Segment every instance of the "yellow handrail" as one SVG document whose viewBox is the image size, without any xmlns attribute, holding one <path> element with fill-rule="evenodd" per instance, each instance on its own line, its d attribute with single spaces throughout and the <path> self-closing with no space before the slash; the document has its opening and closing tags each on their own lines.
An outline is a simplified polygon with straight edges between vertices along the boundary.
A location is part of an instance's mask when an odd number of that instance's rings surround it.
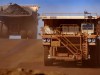
<svg viewBox="0 0 100 75">
<path fill-rule="evenodd" d="M 68 39 L 64 37 L 75 49 L 78 50 L 76 47 L 77 46 L 73 46 L 75 45 L 71 43 Z"/>
<path fill-rule="evenodd" d="M 62 44 L 73 54 L 75 53 L 71 50 L 69 50 L 71 49 L 67 46 L 57 37 L 58 40 L 61 41 Z"/>
<path fill-rule="evenodd" d="M 69 40 L 67 38 L 65 39 L 63 37 L 63 40 L 65 40 L 66 44 L 68 42 L 70 43 L 70 45 L 68 44 L 74 51 L 79 50 L 75 48 L 74 49 L 74 45 L 68 41 L 67 42 L 66 39 Z"/>
</svg>

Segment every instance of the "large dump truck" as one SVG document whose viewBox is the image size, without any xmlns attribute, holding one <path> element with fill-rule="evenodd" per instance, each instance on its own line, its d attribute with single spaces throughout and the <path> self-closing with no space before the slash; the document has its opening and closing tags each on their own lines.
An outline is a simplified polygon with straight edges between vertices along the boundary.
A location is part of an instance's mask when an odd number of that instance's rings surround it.
<svg viewBox="0 0 100 75">
<path fill-rule="evenodd" d="M 24 6 L 26 5 L 21 5 L 9 3 L 11 4 L 7 5 L 0 6 L 0 38 L 10 38 L 15 37 L 16 39 L 16 36 L 20 36 L 21 39 L 28 39 L 26 38 L 31 39 L 35 39 L 37 38 L 37 34 L 38 18 L 38 10 L 39 6 L 33 5 L 28 6 L 30 5 L 28 5 Z"/>
<path fill-rule="evenodd" d="M 94 64 L 96 64 L 100 59 L 99 55 L 100 53 L 99 48 L 100 50 L 100 47 L 97 46 L 100 41 L 100 27 L 99 18 L 96 13 L 91 13 L 83 12 L 85 13 L 44 13 L 41 17 L 44 23 L 44 27 L 41 28 L 41 35 L 43 40 L 44 52 L 44 64 L 47 65 L 52 65 L 56 63 L 58 61 L 63 61 L 67 62 L 71 61 L 76 63 L 77 65 L 81 65 L 86 62 L 90 62 L 90 61 Z M 72 14 L 73 14 L 75 15 L 73 16 Z M 98 42 L 97 40 L 98 38 Z M 99 52 L 99 54 L 97 53 Z"/>
</svg>

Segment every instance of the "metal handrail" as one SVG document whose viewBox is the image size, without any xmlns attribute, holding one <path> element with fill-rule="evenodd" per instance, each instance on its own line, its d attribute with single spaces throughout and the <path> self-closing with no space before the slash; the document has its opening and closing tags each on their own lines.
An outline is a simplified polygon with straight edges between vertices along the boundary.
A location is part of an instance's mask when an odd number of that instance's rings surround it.
<svg viewBox="0 0 100 75">
<path fill-rule="evenodd" d="M 67 43 L 69 42 L 71 46 L 69 47 L 72 47 L 75 51 L 75 48 L 78 52 L 79 51 L 75 45 L 74 47 L 74 44 L 68 40 L 68 39 L 64 37 L 63 40 L 65 40 L 66 44 Z M 64 38 L 65 38 L 66 39 L 64 39 Z"/>
<path fill-rule="evenodd" d="M 63 40 L 67 43 L 71 43 L 69 44 L 71 45 L 68 44 L 68 46 L 70 46 L 75 52 L 77 52 L 75 51 L 79 49 L 76 49 L 76 47 L 70 42 L 69 41 L 66 37 L 65 40 L 63 37 Z"/>
<path fill-rule="evenodd" d="M 64 27 L 64 28 L 68 28 L 68 31 L 65 32 L 69 33 L 68 32 L 78 33 L 82 32 L 81 31 L 80 32 L 81 28 L 82 27 L 76 26 L 73 27 L 70 26 L 68 27 Z M 57 34 L 55 33 L 54 32 L 54 31 L 59 33 L 60 34 L 64 31 L 61 30 L 62 28 L 61 26 L 60 28 L 61 24 L 59 27 L 57 27 L 54 29 L 52 34 Z M 99 31 L 100 27 L 94 27 L 94 32 L 97 32 L 95 33 L 99 32 L 98 29 Z M 76 27 L 77 28 L 78 27 L 78 30 L 76 32 L 75 29 L 73 30 L 75 31 L 69 31 L 69 28 L 70 27 L 70 28 L 75 28 Z M 90 27 L 89 26 L 86 30 L 89 31 L 89 28 L 92 28 Z M 43 34 L 45 34 L 44 30 L 43 32 L 42 30 Z M 44 27 L 43 29 L 45 30 Z M 60 29 L 60 30 L 59 30 L 59 29 Z"/>
<path fill-rule="evenodd" d="M 83 15 L 84 17 L 84 13 L 42 13 L 42 16 L 50 15 L 48 16 L 53 15 L 76 15 L 74 14 L 79 15 Z M 91 15 L 95 14 L 96 17 L 97 15 L 97 13 L 90 13 L 93 14 Z"/>
<path fill-rule="evenodd" d="M 74 47 L 74 44 L 68 40 L 68 39 L 64 37 L 75 49 L 78 50 L 76 47 L 75 45 Z"/>
<path fill-rule="evenodd" d="M 57 37 L 58 41 L 59 39 L 63 45 L 73 54 L 75 53 L 67 46 Z"/>
</svg>

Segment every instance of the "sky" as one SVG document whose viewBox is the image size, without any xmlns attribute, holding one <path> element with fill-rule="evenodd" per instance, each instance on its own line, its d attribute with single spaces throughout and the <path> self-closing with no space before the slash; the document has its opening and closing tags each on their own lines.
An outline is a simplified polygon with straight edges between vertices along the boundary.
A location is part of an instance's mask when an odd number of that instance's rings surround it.
<svg viewBox="0 0 100 75">
<path fill-rule="evenodd" d="M 40 8 L 38 12 L 39 14 L 46 13 L 52 13 L 50 12 L 55 13 L 59 13 L 57 12 L 62 13 L 67 13 L 65 12 L 71 13 L 69 12 L 74 13 L 78 13 L 76 12 L 81 13 L 83 13 L 85 10 L 89 12 L 98 13 L 96 14 L 100 15 L 100 7 L 99 9 L 100 5 L 100 0 L 0 0 L 0 5 L 5 5 L 11 3 L 16 3 L 22 5 L 36 5 L 40 6 Z M 39 28 L 38 33 L 40 31 L 40 27 L 44 25 L 42 25 L 43 23 L 40 19 L 38 27 Z"/>
<path fill-rule="evenodd" d="M 39 5 L 40 7 L 39 13 L 40 11 L 40 13 L 49 12 L 84 12 L 84 10 L 86 10 L 90 12 L 95 12 L 99 14 L 100 14 L 99 5 L 100 7 L 99 3 L 100 5 L 100 0 L 0 0 L 0 5 L 4 5 L 8 4 L 12 2 L 12 3 L 16 3 L 24 5 L 31 5 L 29 4 L 33 5 L 36 4 L 34 5 Z"/>
</svg>

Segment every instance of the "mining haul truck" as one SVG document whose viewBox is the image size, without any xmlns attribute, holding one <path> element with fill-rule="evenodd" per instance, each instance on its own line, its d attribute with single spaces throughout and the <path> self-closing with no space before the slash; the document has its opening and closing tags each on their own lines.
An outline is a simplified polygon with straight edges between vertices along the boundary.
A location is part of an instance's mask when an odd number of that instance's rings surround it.
<svg viewBox="0 0 100 75">
<path fill-rule="evenodd" d="M 35 39 L 37 38 L 37 34 L 38 18 L 38 10 L 39 6 L 35 5 L 28 5 L 24 6 L 26 5 L 21 5 L 9 3 L 11 4 L 7 5 L 0 6 L 0 38 L 10 38 L 10 39 L 14 37 L 16 38 L 17 36 L 21 39 L 28 39 L 26 38 L 31 39 Z"/>
<path fill-rule="evenodd" d="M 44 23 L 44 27 L 41 27 L 41 34 L 43 42 L 44 50 L 44 64 L 47 65 L 52 65 L 56 63 L 54 62 L 60 61 L 71 62 L 75 62 L 77 64 L 81 65 L 85 62 L 90 61 L 95 63 L 92 64 L 96 64 L 98 61 L 100 57 L 99 56 L 100 53 L 98 54 L 100 47 L 97 46 L 98 44 L 97 38 L 98 39 L 100 44 L 100 23 L 99 18 L 96 13 L 89 13 L 85 12 L 83 13 L 46 13 L 42 14 L 41 19 L 42 19 Z M 72 15 L 74 14 L 75 16 Z M 59 15 L 61 16 L 58 16 Z M 78 15 L 80 16 L 77 16 Z"/>
</svg>

